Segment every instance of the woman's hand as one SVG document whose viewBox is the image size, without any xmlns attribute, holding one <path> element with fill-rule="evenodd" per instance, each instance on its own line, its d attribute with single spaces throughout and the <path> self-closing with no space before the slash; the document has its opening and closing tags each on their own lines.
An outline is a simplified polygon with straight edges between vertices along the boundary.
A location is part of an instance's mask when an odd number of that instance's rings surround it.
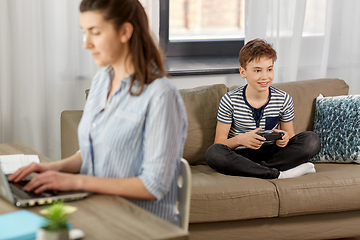
<svg viewBox="0 0 360 240">
<path fill-rule="evenodd" d="M 8 181 L 13 182 L 18 182 L 22 180 L 25 177 L 34 172 L 37 173 L 41 173 L 50 170 L 55 170 L 55 167 L 50 163 L 32 163 L 28 165 L 20 168 L 8 178 Z"/>
<path fill-rule="evenodd" d="M 8 178 L 8 181 L 12 182 L 18 182 L 28 175 L 34 172 L 37 173 L 42 173 L 51 170 L 59 172 L 78 173 L 80 172 L 80 170 L 82 163 L 81 153 L 79 152 L 67 158 L 60 161 L 55 161 L 47 163 L 32 163 L 19 169 Z"/>
<path fill-rule="evenodd" d="M 282 132 L 285 134 L 283 135 L 281 140 L 276 140 L 276 145 L 283 148 L 284 147 L 288 144 L 289 140 L 289 135 L 286 131 L 275 129 L 273 129 L 273 132 L 280 133 L 278 132 Z"/>
<path fill-rule="evenodd" d="M 237 135 L 243 139 L 241 141 L 244 146 L 255 150 L 259 149 L 263 144 L 266 139 L 263 137 L 257 134 L 262 128 L 263 127 L 260 127 L 256 129 L 242 134 Z"/>
<path fill-rule="evenodd" d="M 81 190 L 81 175 L 75 174 L 63 173 L 51 170 L 49 170 L 39 174 L 35 176 L 22 188 L 26 191 L 38 193 L 48 190 L 70 191 L 75 190 Z"/>
</svg>

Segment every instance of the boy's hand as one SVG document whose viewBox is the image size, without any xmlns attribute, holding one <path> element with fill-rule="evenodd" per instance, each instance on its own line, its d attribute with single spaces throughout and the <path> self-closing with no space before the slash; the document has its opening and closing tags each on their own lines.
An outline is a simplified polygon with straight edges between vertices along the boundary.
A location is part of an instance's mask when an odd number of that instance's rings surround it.
<svg viewBox="0 0 360 240">
<path fill-rule="evenodd" d="M 260 148 L 266 139 L 265 138 L 260 136 L 257 133 L 263 128 L 261 127 L 243 134 L 240 134 L 237 136 L 241 136 L 242 140 L 241 138 L 242 145 L 243 145 L 248 148 L 256 150 Z"/>
<path fill-rule="evenodd" d="M 279 133 L 277 132 L 282 132 L 285 134 L 283 135 L 281 140 L 276 140 L 276 145 L 283 148 L 284 147 L 288 144 L 289 140 L 289 135 L 286 131 L 275 129 L 273 129 L 273 132 Z"/>
</svg>

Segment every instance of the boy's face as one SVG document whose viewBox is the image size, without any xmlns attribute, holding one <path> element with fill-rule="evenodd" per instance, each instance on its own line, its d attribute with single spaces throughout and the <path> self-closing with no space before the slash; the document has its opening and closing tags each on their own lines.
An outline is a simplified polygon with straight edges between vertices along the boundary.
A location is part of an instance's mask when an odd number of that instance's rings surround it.
<svg viewBox="0 0 360 240">
<path fill-rule="evenodd" d="M 263 57 L 258 60 L 253 60 L 246 65 L 246 69 L 240 67 L 239 70 L 242 77 L 243 78 L 247 80 L 248 86 L 249 87 L 256 91 L 260 92 L 267 91 L 271 84 L 273 80 L 274 75 L 273 68 L 273 60 L 267 57 Z"/>
</svg>

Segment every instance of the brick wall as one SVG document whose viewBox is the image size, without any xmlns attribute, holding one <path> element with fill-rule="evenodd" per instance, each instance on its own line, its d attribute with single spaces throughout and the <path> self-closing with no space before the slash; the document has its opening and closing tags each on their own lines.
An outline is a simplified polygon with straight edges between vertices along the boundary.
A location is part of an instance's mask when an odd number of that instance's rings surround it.
<svg viewBox="0 0 360 240">
<path fill-rule="evenodd" d="M 210 28 L 224 27 L 228 28 L 244 28 L 243 16 L 244 14 L 244 0 L 170 0 L 170 28 L 187 29 L 191 30 L 199 28 L 205 29 Z"/>
</svg>

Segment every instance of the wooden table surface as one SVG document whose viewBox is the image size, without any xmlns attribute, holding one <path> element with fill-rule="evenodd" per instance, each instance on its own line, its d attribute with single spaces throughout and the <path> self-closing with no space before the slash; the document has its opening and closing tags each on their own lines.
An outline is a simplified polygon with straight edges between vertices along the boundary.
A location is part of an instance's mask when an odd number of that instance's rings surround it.
<svg viewBox="0 0 360 240">
<path fill-rule="evenodd" d="M 167 222 L 146 211 L 134 204 L 119 196 L 115 196 L 95 194 L 90 196 L 85 199 L 66 203 L 69 205 L 77 207 L 79 209 L 70 215 L 70 221 L 74 229 L 78 228 L 84 231 L 86 240 L 97 239 L 125 239 L 129 240 L 144 239 L 188 239 L 188 233 L 182 229 Z M 11 143 L 7 144 L 0 144 L 0 155 L 25 153 L 23 154 L 37 154 L 42 162 L 51 161 L 46 157 L 36 152 L 30 148 L 20 143 Z M 8 202 L 0 198 L 0 214 L 21 210 Z M 39 215 L 40 210 L 44 208 L 43 206 L 24 208 Z"/>
</svg>

